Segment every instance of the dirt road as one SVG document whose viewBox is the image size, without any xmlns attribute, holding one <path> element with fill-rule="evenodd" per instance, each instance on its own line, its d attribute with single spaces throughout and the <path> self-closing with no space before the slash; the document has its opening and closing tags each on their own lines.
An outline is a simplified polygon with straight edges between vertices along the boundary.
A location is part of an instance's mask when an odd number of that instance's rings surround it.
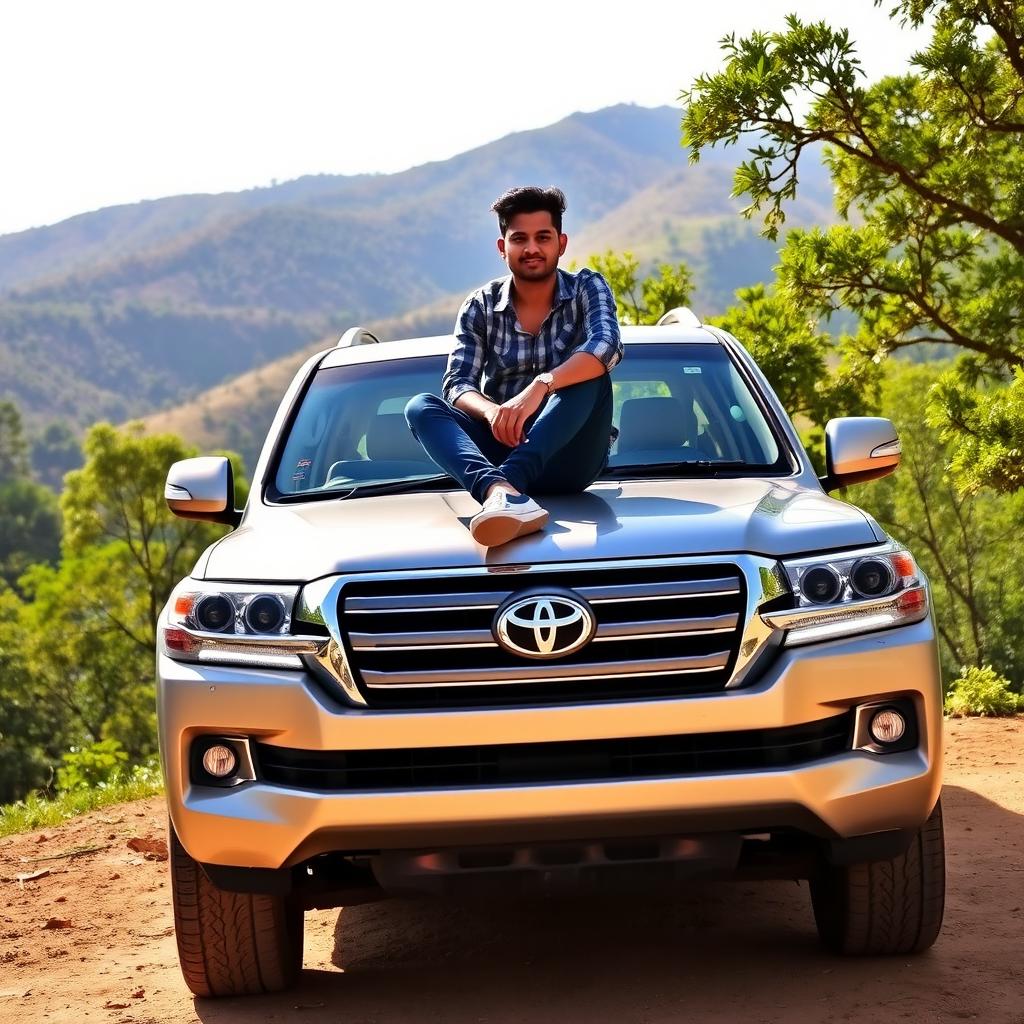
<svg viewBox="0 0 1024 1024">
<path fill-rule="evenodd" d="M 1024 1022 L 1024 719 L 948 722 L 945 791 L 949 893 L 944 931 L 933 951 L 920 957 L 850 961 L 830 957 L 817 947 L 806 886 L 787 883 L 706 885 L 673 902 L 650 898 L 623 903 L 522 904 L 501 914 L 428 902 L 396 902 L 307 914 L 305 970 L 300 988 L 279 997 L 195 1002 L 178 974 L 166 864 L 128 846 L 129 839 L 163 838 L 165 817 L 159 799 L 109 808 L 55 829 L 0 840 L 0 1023 L 9 1024 L 112 1022 L 119 1024 L 213 1024 L 375 1022 L 681 1022 L 955 1021 Z M 35 880 L 18 881 L 18 875 L 49 871 Z"/>
</svg>

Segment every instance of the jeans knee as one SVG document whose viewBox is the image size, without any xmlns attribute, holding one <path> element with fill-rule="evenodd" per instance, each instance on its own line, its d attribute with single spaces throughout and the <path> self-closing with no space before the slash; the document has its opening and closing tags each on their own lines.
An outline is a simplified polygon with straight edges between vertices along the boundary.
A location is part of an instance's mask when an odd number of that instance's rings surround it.
<svg viewBox="0 0 1024 1024">
<path fill-rule="evenodd" d="M 421 393 L 410 399 L 405 406 L 404 413 L 407 423 L 415 431 L 417 424 L 429 413 L 445 406 L 444 401 L 434 395 L 427 393 Z"/>
</svg>

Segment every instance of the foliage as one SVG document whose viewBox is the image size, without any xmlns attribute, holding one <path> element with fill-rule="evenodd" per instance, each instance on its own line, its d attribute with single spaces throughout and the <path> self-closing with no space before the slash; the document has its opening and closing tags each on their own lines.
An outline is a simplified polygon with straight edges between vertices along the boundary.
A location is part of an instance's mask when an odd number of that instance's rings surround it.
<svg viewBox="0 0 1024 1024">
<path fill-rule="evenodd" d="M 61 491 L 64 475 L 70 470 L 79 468 L 83 462 L 82 452 L 76 436 L 68 424 L 62 421 L 52 421 L 30 439 L 31 473 L 36 480 L 55 491 Z"/>
<path fill-rule="evenodd" d="M 877 364 L 859 357 L 849 346 L 847 337 L 836 339 L 820 329 L 815 314 L 801 304 L 793 294 L 759 285 L 737 291 L 737 303 L 722 316 L 709 321 L 739 338 L 756 361 L 791 416 L 805 418 L 815 427 L 803 438 L 809 450 L 816 452 L 823 449 L 825 424 L 833 417 L 873 413 L 877 405 L 881 372 Z"/>
<path fill-rule="evenodd" d="M 57 499 L 48 488 L 26 479 L 0 483 L 0 578 L 13 585 L 32 564 L 55 562 L 59 556 L 60 544 L 60 517 Z"/>
<path fill-rule="evenodd" d="M 1011 715 L 1024 710 L 1024 697 L 1012 692 L 1008 680 L 1001 676 L 989 665 L 965 667 L 950 689 L 945 701 L 944 709 L 947 714 L 954 717 L 976 716 L 996 716 Z"/>
<path fill-rule="evenodd" d="M 689 305 L 692 288 L 692 274 L 685 264 L 660 264 L 656 272 L 639 279 L 640 262 L 629 250 L 619 255 L 609 250 L 603 255 L 589 255 L 586 264 L 606 278 L 616 300 L 619 319 L 624 324 L 655 324 L 664 313 L 676 307 Z"/>
<path fill-rule="evenodd" d="M 887 478 L 851 488 L 850 500 L 872 512 L 886 530 L 907 544 L 930 579 L 945 677 L 955 676 L 962 666 L 991 665 L 1020 684 L 1024 682 L 1024 653 L 1018 639 L 1024 631 L 1024 564 L 1017 556 L 1018 539 L 1024 526 L 1024 494 L 962 493 L 946 471 L 949 451 L 936 441 L 936 431 L 924 420 L 931 388 L 942 378 L 943 366 L 893 364 L 889 366 L 882 392 L 882 412 L 892 418 L 901 439 L 904 453 L 899 471 Z"/>
<path fill-rule="evenodd" d="M 61 503 L 64 523 L 64 552 L 69 558 L 86 557 L 98 545 L 119 545 L 104 549 L 123 566 L 128 575 L 124 581 L 143 606 L 137 625 L 133 616 L 123 617 L 117 625 L 131 640 L 154 649 L 157 617 L 173 586 L 190 571 L 201 551 L 224 532 L 224 527 L 180 519 L 169 511 L 163 497 L 164 483 L 170 464 L 197 454 L 174 435 L 145 436 L 139 423 L 120 431 L 108 424 L 98 424 L 89 431 L 84 446 L 87 465 L 68 474 Z M 246 499 L 245 471 L 238 457 L 230 453 L 236 485 L 236 501 Z"/>
<path fill-rule="evenodd" d="M 754 357 L 789 413 L 809 420 L 813 427 L 805 440 L 811 450 L 822 448 L 824 426 L 830 417 L 871 413 L 877 403 L 880 366 L 849 352 L 843 357 L 838 354 L 840 343 L 819 329 L 816 317 L 793 297 L 760 284 L 737 291 L 737 303 L 722 316 L 708 321 L 734 334 Z M 602 256 L 590 255 L 585 262 L 606 277 L 616 297 L 622 322 L 654 325 L 669 309 L 688 303 L 690 274 L 685 264 L 659 267 L 657 273 L 640 278 L 639 262 L 630 252 L 618 255 L 608 251 Z"/>
<path fill-rule="evenodd" d="M 163 485 L 170 463 L 196 454 L 178 439 L 168 435 L 145 437 L 137 427 L 119 431 L 103 423 L 89 432 L 85 446 L 87 464 L 67 475 L 67 488 L 61 500 L 64 522 L 63 554 L 58 565 L 35 564 L 17 581 L 22 597 L 10 591 L 0 594 L 0 742 L 4 763 L 0 769 L 0 801 L 20 796 L 44 782 L 44 769 L 70 747 L 85 748 L 106 742 L 118 744 L 133 762 L 156 750 L 154 664 L 157 616 L 176 582 L 190 572 L 201 551 L 223 533 L 225 527 L 177 519 L 163 501 Z M 237 456 L 231 456 L 238 480 L 244 480 L 244 470 Z M 81 758 L 72 765 L 82 773 L 88 768 Z M 244 483 L 237 497 L 245 499 Z"/>
<path fill-rule="evenodd" d="M 107 806 L 154 796 L 163 792 L 163 782 L 159 765 L 155 756 L 124 771 L 112 781 L 99 784 L 96 788 L 74 790 L 49 798 L 34 792 L 24 798 L 0 807 L 0 838 L 8 835 L 61 824 L 69 818 Z"/>
<path fill-rule="evenodd" d="M 51 705 L 37 705 L 31 694 L 33 680 L 25 658 L 27 645 L 19 621 L 22 604 L 17 595 L 0 583 L 0 803 L 6 802 L 31 789 L 46 784 L 51 775 L 51 742 L 55 739 L 60 744 L 59 713 Z"/>
<path fill-rule="evenodd" d="M 21 416 L 15 404 L 9 401 L 2 401 L 0 405 L 0 484 L 23 478 L 28 475 L 27 446 L 24 436 Z"/>
<path fill-rule="evenodd" d="M 899 0 L 891 14 L 915 24 L 931 19 L 932 36 L 907 73 L 866 85 L 849 33 L 789 17 L 785 31 L 725 37 L 723 69 L 697 79 L 691 88 L 682 133 L 695 161 L 706 147 L 747 142 L 749 158 L 736 169 L 733 194 L 749 198 L 746 214 L 763 213 L 764 233 L 775 238 L 796 188 L 799 158 L 823 142 L 844 223 L 832 228 L 789 232 L 781 256 L 781 287 L 825 313 L 841 307 L 855 311 L 862 323 L 855 342 L 863 356 L 876 359 L 909 346 L 951 346 L 963 354 L 955 370 L 936 391 L 932 415 L 959 446 L 955 462 L 969 485 L 989 484 L 1005 490 L 1019 488 L 1020 451 L 1024 450 L 1024 402 L 1020 387 L 1006 389 L 1010 374 L 1024 362 L 1024 4 L 980 4 L 970 0 Z M 974 431 L 974 424 L 992 422 L 987 431 Z"/>
<path fill-rule="evenodd" d="M 73 747 L 62 756 L 62 764 L 57 773 L 57 786 L 59 793 L 93 788 L 103 784 L 109 784 L 120 776 L 128 759 L 128 754 L 117 740 L 108 739 L 82 747 Z"/>
</svg>

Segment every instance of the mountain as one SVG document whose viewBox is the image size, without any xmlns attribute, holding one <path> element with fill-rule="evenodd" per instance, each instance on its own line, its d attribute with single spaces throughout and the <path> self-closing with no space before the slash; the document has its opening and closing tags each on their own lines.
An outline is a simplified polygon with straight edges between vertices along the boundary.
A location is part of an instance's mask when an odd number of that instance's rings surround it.
<svg viewBox="0 0 1024 1024">
<path fill-rule="evenodd" d="M 464 292 L 499 272 L 490 202 L 512 182 L 555 182 L 567 192 L 570 256 L 582 262 L 590 252 L 631 248 L 646 261 L 685 258 L 697 271 L 699 311 L 707 314 L 724 308 L 736 287 L 768 276 L 776 251 L 736 217 L 736 204 L 728 199 L 735 154 L 713 152 L 692 168 L 679 144 L 679 110 L 621 105 L 511 135 L 452 158 L 389 175 L 310 176 L 272 187 L 219 195 L 182 196 L 96 211 L 55 225 L 0 237 L 0 397 L 16 400 L 30 426 L 59 415 L 81 428 L 98 418 L 121 420 L 180 405 L 214 387 L 219 401 L 232 391 L 227 382 L 285 357 L 291 366 L 320 338 L 339 335 L 351 323 L 371 321 L 398 330 L 403 322 L 450 321 Z M 824 170 L 812 164 L 801 184 L 807 220 L 830 219 L 830 195 Z"/>
</svg>

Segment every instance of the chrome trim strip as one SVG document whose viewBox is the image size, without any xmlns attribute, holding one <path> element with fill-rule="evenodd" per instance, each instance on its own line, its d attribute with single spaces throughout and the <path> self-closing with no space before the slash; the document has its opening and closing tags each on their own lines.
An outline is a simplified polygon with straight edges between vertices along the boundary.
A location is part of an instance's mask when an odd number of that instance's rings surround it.
<svg viewBox="0 0 1024 1024">
<path fill-rule="evenodd" d="M 379 613 L 419 611 L 440 611 L 463 610 L 475 608 L 496 608 L 512 593 L 512 587 L 508 590 L 500 592 L 430 594 L 418 595 L 355 596 L 345 599 L 345 614 L 355 614 L 371 612 Z"/>
<path fill-rule="evenodd" d="M 382 651 L 462 649 L 498 646 L 490 630 L 481 629 L 477 630 L 390 633 L 382 634 L 349 632 L 349 639 L 352 649 L 360 651 Z"/>
<path fill-rule="evenodd" d="M 366 685 L 373 687 L 386 687 L 400 685 L 454 685 L 526 682 L 534 681 L 549 682 L 559 679 L 600 678 L 622 675 L 670 674 L 695 670 L 710 671 L 722 668 L 728 662 L 731 652 L 727 650 L 708 655 L 678 658 L 641 659 L 573 665 L 559 665 L 553 670 L 559 674 L 553 676 L 550 664 L 532 664 L 521 667 L 509 668 L 388 672 L 362 669 L 361 674 Z"/>
<path fill-rule="evenodd" d="M 490 630 L 478 629 L 474 630 L 431 631 L 394 633 L 375 633 L 349 632 L 349 642 L 354 651 L 407 651 L 481 648 L 498 647 Z M 698 618 L 607 623 L 599 626 L 591 642 L 604 641 L 666 638 L 731 632 L 738 626 L 738 614 Z"/>
<path fill-rule="evenodd" d="M 508 684 L 522 685 L 565 682 L 604 680 L 623 678 L 645 679 L 663 676 L 686 675 L 717 671 L 714 667 L 668 670 L 640 673 L 632 672 L 613 673 L 589 676 L 584 675 L 545 677 L 533 679 L 505 679 L 483 680 L 459 683 L 443 682 L 426 684 L 422 683 L 374 684 L 366 683 L 368 688 L 377 690 L 400 689 L 439 689 L 462 688 Z"/>
<path fill-rule="evenodd" d="M 770 613 L 763 616 L 766 623 L 779 630 L 790 630 L 806 626 L 820 625 L 860 614 L 869 614 L 873 612 L 883 612 L 895 610 L 900 598 L 908 594 L 927 592 L 925 587 L 918 585 L 899 590 L 894 593 L 877 598 L 817 605 Z"/>
<path fill-rule="evenodd" d="M 739 617 L 735 614 L 723 614 L 723 615 L 698 618 L 687 618 L 619 623 L 607 623 L 599 625 L 594 640 L 629 639 L 640 639 L 652 637 L 696 635 L 734 631 L 738 625 Z"/>
<path fill-rule="evenodd" d="M 722 578 L 688 581 L 684 580 L 650 584 L 588 586 L 572 588 L 579 595 L 594 603 L 671 598 L 704 597 L 733 595 L 739 592 L 739 579 L 735 576 Z"/>
<path fill-rule="evenodd" d="M 279 653 L 289 655 L 315 655 L 328 644 L 328 638 L 315 636 L 298 636 L 291 634 L 236 634 L 198 630 L 173 622 L 168 622 L 163 625 L 163 629 L 181 630 L 191 638 L 204 643 L 204 649 L 227 653 L 251 653 L 253 648 L 277 648 Z"/>
</svg>

